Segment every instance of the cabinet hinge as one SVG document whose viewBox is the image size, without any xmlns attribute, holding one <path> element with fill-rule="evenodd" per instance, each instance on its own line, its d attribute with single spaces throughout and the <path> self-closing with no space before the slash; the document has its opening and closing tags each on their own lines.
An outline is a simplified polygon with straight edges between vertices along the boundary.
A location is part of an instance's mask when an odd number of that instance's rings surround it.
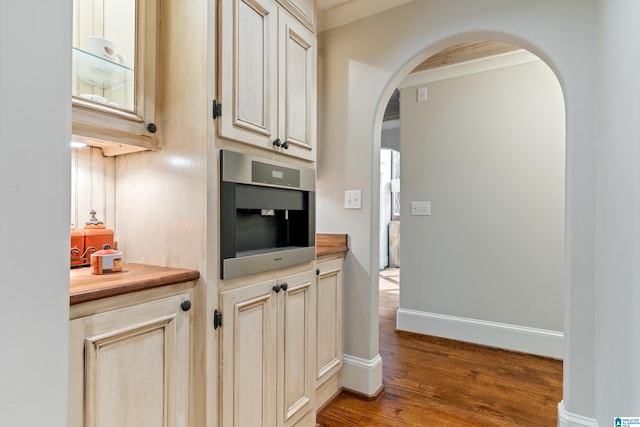
<svg viewBox="0 0 640 427">
<path fill-rule="evenodd" d="M 212 102 L 212 115 L 214 120 L 222 114 L 222 104 L 218 103 L 215 99 Z"/>
<path fill-rule="evenodd" d="M 216 329 L 219 327 L 223 326 L 223 319 L 222 312 L 221 312 L 216 309 L 214 311 L 214 329 Z"/>
</svg>

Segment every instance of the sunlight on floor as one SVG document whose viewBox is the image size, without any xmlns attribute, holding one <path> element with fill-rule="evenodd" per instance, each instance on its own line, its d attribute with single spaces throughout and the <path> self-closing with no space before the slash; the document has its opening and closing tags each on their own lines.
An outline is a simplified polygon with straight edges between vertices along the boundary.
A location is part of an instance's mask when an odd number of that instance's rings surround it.
<svg viewBox="0 0 640 427">
<path fill-rule="evenodd" d="M 379 272 L 379 290 L 388 292 L 399 293 L 400 277 L 400 268 L 386 268 Z"/>
</svg>

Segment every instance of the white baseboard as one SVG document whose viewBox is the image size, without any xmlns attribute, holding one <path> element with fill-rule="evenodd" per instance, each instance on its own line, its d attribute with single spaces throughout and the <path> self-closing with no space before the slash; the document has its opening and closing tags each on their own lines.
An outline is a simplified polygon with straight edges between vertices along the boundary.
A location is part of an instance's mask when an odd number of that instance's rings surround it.
<svg viewBox="0 0 640 427">
<path fill-rule="evenodd" d="M 343 359 L 343 364 L 342 373 L 343 387 L 367 396 L 375 396 L 382 386 L 382 360 L 380 355 L 376 355 L 373 359 L 369 360 L 344 354 Z"/>
<path fill-rule="evenodd" d="M 403 309 L 398 309 L 397 314 L 397 328 L 401 330 L 442 337 L 539 355 L 563 359 L 563 333 L 559 332 L 474 319 Z"/>
<path fill-rule="evenodd" d="M 564 402 L 562 400 L 558 405 L 558 427 L 598 427 L 597 420 L 590 418 L 571 413 L 566 410 L 564 406 Z"/>
</svg>

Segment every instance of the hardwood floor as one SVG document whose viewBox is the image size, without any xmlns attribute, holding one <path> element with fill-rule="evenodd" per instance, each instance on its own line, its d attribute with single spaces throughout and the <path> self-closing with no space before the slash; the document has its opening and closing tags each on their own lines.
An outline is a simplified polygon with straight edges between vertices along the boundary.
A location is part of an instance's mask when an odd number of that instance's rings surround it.
<svg viewBox="0 0 640 427">
<path fill-rule="evenodd" d="M 369 402 L 343 392 L 316 417 L 320 426 L 492 426 L 541 426 L 548 427 L 557 425 L 557 405 L 562 398 L 562 361 L 395 330 L 395 315 L 398 305 L 398 291 L 392 286 L 380 286 L 380 354 L 383 360 L 383 379 L 385 390 L 378 399 Z"/>
</svg>

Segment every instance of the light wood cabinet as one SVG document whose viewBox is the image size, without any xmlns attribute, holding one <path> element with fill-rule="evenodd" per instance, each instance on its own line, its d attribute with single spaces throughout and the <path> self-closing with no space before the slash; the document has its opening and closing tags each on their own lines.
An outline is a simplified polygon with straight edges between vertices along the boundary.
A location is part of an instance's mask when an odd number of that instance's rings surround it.
<svg viewBox="0 0 640 427">
<path fill-rule="evenodd" d="M 110 0 L 74 0 L 73 11 L 74 16 L 72 58 L 72 131 L 74 140 L 101 147 L 105 155 L 109 156 L 144 150 L 155 150 L 159 148 L 158 133 L 160 127 L 156 120 L 157 52 L 159 28 L 159 0 L 130 0 L 125 2 Z"/>
<path fill-rule="evenodd" d="M 306 27 L 315 32 L 315 0 L 276 0 L 293 15 L 305 25 Z"/>
<path fill-rule="evenodd" d="M 316 35 L 274 0 L 223 0 L 221 4 L 220 24 L 221 62 L 219 81 L 219 99 L 222 109 L 217 131 L 221 137 L 249 144 L 307 160 L 315 160 L 316 128 L 316 56 Z"/>
<path fill-rule="evenodd" d="M 221 379 L 222 383 L 221 426 L 286 426 L 301 425 L 304 421 L 313 426 L 313 419 L 305 416 L 313 408 L 314 398 L 313 348 L 315 279 L 312 270 L 274 280 L 269 280 L 221 293 L 223 324 L 221 332 Z"/>
<path fill-rule="evenodd" d="M 190 310 L 185 311 L 185 301 L 190 300 L 190 291 L 176 295 L 70 320 L 70 368 L 69 427 L 116 426 L 155 427 L 159 426 L 184 427 L 189 426 L 189 410 Z"/>
<path fill-rule="evenodd" d="M 338 392 L 341 386 L 338 376 L 342 368 L 343 345 L 342 302 L 343 272 L 342 274 L 343 258 L 324 260 L 317 263 L 316 316 L 316 369 L 315 376 L 317 392 L 317 407 L 324 405 L 334 394 Z"/>
</svg>

